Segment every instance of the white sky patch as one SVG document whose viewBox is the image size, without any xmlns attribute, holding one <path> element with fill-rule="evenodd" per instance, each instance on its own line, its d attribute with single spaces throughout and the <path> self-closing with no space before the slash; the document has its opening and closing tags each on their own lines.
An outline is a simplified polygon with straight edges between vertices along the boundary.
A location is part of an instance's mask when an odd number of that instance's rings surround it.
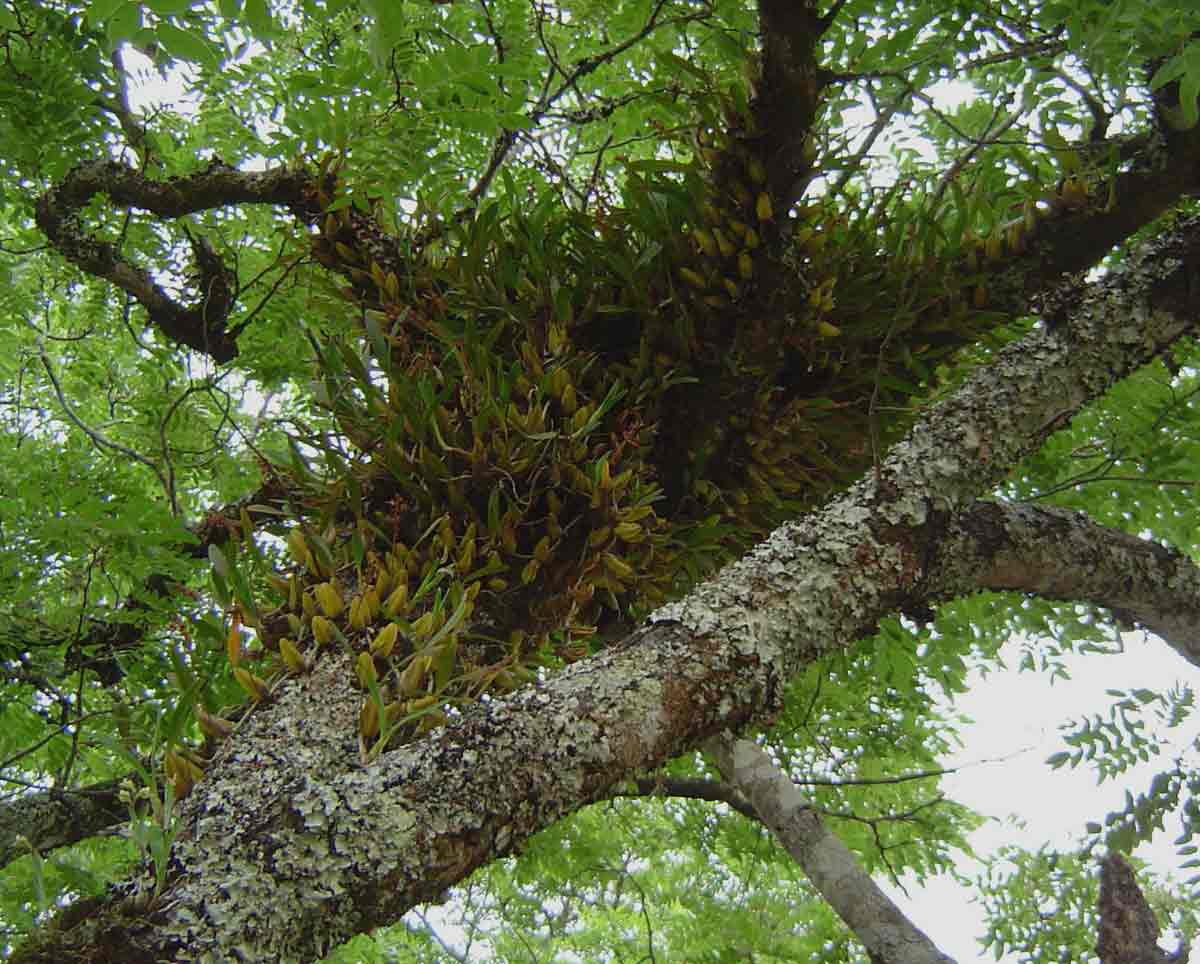
<svg viewBox="0 0 1200 964">
<path fill-rule="evenodd" d="M 933 101 L 938 104 L 939 108 L 946 111 L 952 111 L 977 98 L 979 94 L 978 89 L 971 84 L 957 79 L 947 79 L 936 83 L 930 86 L 927 91 Z"/>
<path fill-rule="evenodd" d="M 151 116 L 156 109 L 169 108 L 185 114 L 195 112 L 197 99 L 189 96 L 188 89 L 192 85 L 191 68 L 182 64 L 161 73 L 151 59 L 139 50 L 124 44 L 121 51 L 123 62 L 130 79 L 129 90 L 130 107 L 134 112 L 144 116 Z"/>
<path fill-rule="evenodd" d="M 1087 716 L 1104 715 L 1116 698 L 1105 691 L 1140 688 L 1165 693 L 1175 682 L 1200 686 L 1200 672 L 1154 636 L 1127 634 L 1124 653 L 1068 656 L 1064 661 L 1071 679 L 1053 681 L 1047 673 L 1007 671 L 972 676 L 968 691 L 955 700 L 953 709 L 975 721 L 962 729 L 963 749 L 946 761 L 947 766 L 964 768 L 942 780 L 947 796 L 992 819 L 970 836 L 971 844 L 982 857 L 993 853 L 1004 844 L 1035 850 L 1044 844 L 1066 853 L 1079 849 L 1086 821 L 1102 822 L 1108 812 L 1123 809 L 1126 789 L 1135 796 L 1148 789 L 1152 776 L 1180 757 L 1194 755 L 1195 726 L 1184 723 L 1171 734 L 1173 742 L 1157 757 L 1099 785 L 1096 771 L 1085 762 L 1075 769 L 1051 770 L 1045 761 L 1051 754 L 1065 749 L 1059 725 Z M 900 907 L 946 953 L 961 963 L 984 958 L 977 940 L 985 931 L 982 907 L 970 901 L 971 893 L 948 876 L 908 886 L 910 897 L 881 882 Z M 1133 852 L 1161 874 L 1179 877 L 1173 818 L 1169 817 L 1165 829 Z M 965 861 L 958 871 L 973 876 L 977 869 Z M 1175 936 L 1163 933 L 1162 945 L 1172 947 Z M 1153 732 L 1154 716 L 1146 712 L 1147 733 Z M 1018 964 L 1019 957 L 1007 954 L 1001 964 Z"/>
</svg>

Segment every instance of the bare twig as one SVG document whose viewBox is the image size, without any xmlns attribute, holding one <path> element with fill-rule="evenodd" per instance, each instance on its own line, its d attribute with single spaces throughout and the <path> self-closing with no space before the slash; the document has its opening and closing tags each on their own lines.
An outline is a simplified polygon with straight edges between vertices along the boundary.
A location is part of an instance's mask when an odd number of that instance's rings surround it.
<svg viewBox="0 0 1200 964">
<path fill-rule="evenodd" d="M 133 460 L 149 468 L 159 481 L 174 508 L 174 499 L 172 489 L 159 467 L 150 459 L 138 452 L 107 437 L 84 422 L 67 401 L 50 359 L 43 346 L 39 344 L 38 349 L 39 356 L 63 412 L 69 421 L 87 436 L 97 448 L 110 450 Z"/>
</svg>

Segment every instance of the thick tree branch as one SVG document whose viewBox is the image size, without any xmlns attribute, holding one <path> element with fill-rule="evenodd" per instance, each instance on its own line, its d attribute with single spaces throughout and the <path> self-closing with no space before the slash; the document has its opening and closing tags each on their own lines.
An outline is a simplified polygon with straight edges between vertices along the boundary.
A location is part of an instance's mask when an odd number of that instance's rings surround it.
<svg viewBox="0 0 1200 964">
<path fill-rule="evenodd" d="M 79 842 L 127 821 L 129 817 L 128 807 L 119 798 L 120 780 L 112 780 L 87 787 L 65 791 L 51 790 L 24 794 L 0 804 L 0 867 L 27 853 L 27 847 L 31 846 L 40 853 Z"/>
<path fill-rule="evenodd" d="M 1092 522 L 1082 513 L 1046 507 L 981 502 L 959 515 L 949 527 L 930 565 L 930 584 L 941 595 L 955 597 L 975 588 L 1029 592 L 1056 599 L 1087 601 L 1110 608 L 1117 616 L 1152 631 L 1195 666 L 1200 666 L 1200 569 L 1182 552 Z"/>
<path fill-rule="evenodd" d="M 652 769 L 720 732 L 767 720 L 779 709 L 786 683 L 803 665 L 870 632 L 883 616 L 927 599 L 930 561 L 954 520 L 1080 407 L 1196 328 L 1200 312 L 1200 221 L 1193 218 L 1142 251 L 1125 273 L 1089 287 L 1067 325 L 1034 332 L 971 375 L 955 393 L 930 411 L 877 469 L 820 511 L 779 529 L 750 554 L 654 617 L 649 627 L 538 685 L 472 707 L 436 734 L 360 765 L 356 748 L 361 695 L 348 652 L 324 654 L 310 675 L 286 680 L 240 726 L 182 808 L 169 883 L 150 912 L 138 901 L 80 910 L 65 927 L 39 934 L 14 961 L 299 960 L 312 959 L 353 934 L 390 922 L 561 817 L 608 795 L 633 773 Z"/>
<path fill-rule="evenodd" d="M 238 204 L 272 204 L 286 207 L 307 222 L 319 212 L 314 200 L 317 182 L 311 173 L 302 169 L 282 168 L 260 172 L 241 172 L 217 160 L 201 171 L 160 181 L 148 178 L 128 165 L 112 160 L 91 162 L 76 168 L 36 202 L 36 223 L 61 255 L 88 273 L 111 282 L 134 297 L 148 312 L 151 320 L 169 340 L 208 354 L 217 362 L 228 362 L 238 354 L 235 339 L 225 326 L 237 294 L 237 278 L 205 238 L 190 238 L 197 275 L 195 300 L 187 307 L 176 302 L 153 278 L 149 270 L 133 265 L 111 244 L 86 232 L 79 214 L 96 195 L 105 194 L 118 207 L 142 209 L 164 219 L 175 219 L 202 211 Z"/>
<path fill-rule="evenodd" d="M 751 107 L 753 130 L 746 133 L 746 138 L 766 166 L 768 188 L 778 211 L 787 211 L 803 193 L 812 169 L 812 150 L 807 146 L 823 90 L 832 75 L 820 67 L 817 58 L 819 41 L 829 22 L 818 15 L 817 4 L 811 0 L 758 0 L 761 31 L 761 76 Z"/>
<path fill-rule="evenodd" d="M 778 768 L 763 749 L 751 741 L 719 737 L 706 744 L 723 776 L 738 792 L 750 800 L 757 815 L 799 865 L 815 888 L 865 947 L 872 964 L 953 964 L 952 959 L 940 952 L 927 936 L 902 913 L 859 865 L 853 854 L 831 831 L 787 775 Z"/>
<path fill-rule="evenodd" d="M 1151 140 L 1142 145 L 1124 171 L 1107 178 L 1097 176 L 1094 181 L 1079 180 L 1073 190 L 1047 194 L 1047 203 L 1029 217 L 1020 217 L 996 229 L 992 256 L 979 256 L 980 264 L 967 273 L 985 288 L 988 309 L 1017 314 L 1027 311 L 1030 303 L 1061 283 L 1063 277 L 1084 271 L 1103 259 L 1110 251 L 1170 209 L 1182 198 L 1200 194 L 1200 143 L 1179 145 L 1169 153 L 1161 141 Z M 1065 317 L 1074 302 L 1068 299 L 1043 312 L 1051 324 Z"/>
</svg>

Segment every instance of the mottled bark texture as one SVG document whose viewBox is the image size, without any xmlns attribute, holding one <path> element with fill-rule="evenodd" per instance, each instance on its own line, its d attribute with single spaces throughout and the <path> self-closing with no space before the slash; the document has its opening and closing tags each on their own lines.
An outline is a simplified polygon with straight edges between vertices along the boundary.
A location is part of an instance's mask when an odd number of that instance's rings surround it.
<svg viewBox="0 0 1200 964">
<path fill-rule="evenodd" d="M 820 512 L 780 528 L 750 554 L 657 615 L 632 637 L 538 686 L 476 706 L 440 732 L 363 766 L 354 747 L 358 702 L 348 658 L 324 657 L 310 676 L 288 680 L 242 724 L 181 810 L 169 881 L 156 903 L 112 905 L 39 935 L 16 961 L 308 961 L 354 934 L 395 919 L 566 814 L 611 794 L 621 782 L 717 735 L 768 719 L 778 709 L 787 679 L 816 656 L 864 636 L 887 614 L 926 602 L 939 588 L 931 579 L 940 546 L 964 512 L 1081 406 L 1194 330 L 1199 313 L 1200 224 L 1193 219 L 1149 246 L 1122 271 L 1075 297 L 1069 324 L 1036 331 L 972 375 L 956 393 L 930 411 L 876 470 Z"/>
<path fill-rule="evenodd" d="M 21 794 L 0 804 L 0 866 L 27 854 L 30 848 L 42 852 L 79 842 L 127 820 L 129 807 L 119 799 L 119 781 L 113 780 L 69 791 L 52 790 Z"/>
<path fill-rule="evenodd" d="M 1154 632 L 1191 664 L 1200 666 L 1200 571 L 1184 553 L 1090 521 L 1083 513 L 1038 506 L 979 502 L 952 521 L 930 564 L 928 583 L 938 596 L 949 598 L 978 589 L 1025 592 L 1048 598 L 1089 602 L 1109 608 L 1122 622 Z"/>
<path fill-rule="evenodd" d="M 237 204 L 259 203 L 286 206 L 303 222 L 315 216 L 317 209 L 310 204 L 318 183 L 310 172 L 285 167 L 264 172 L 241 172 L 216 160 L 200 172 L 157 181 L 118 161 L 104 160 L 81 165 L 37 200 L 35 213 L 37 225 L 63 257 L 88 273 L 111 282 L 137 300 L 147 310 L 150 321 L 171 341 L 208 355 L 221 364 L 237 357 L 236 332 L 225 325 L 238 295 L 239 283 L 236 274 L 205 238 L 189 235 L 196 273 L 194 299 L 188 306 L 175 301 L 154 278 L 151 271 L 128 260 L 118 247 L 91 234 L 80 219 L 84 208 L 98 195 L 106 195 L 114 206 L 144 210 L 163 220 L 177 219 L 194 213 Z"/>
</svg>

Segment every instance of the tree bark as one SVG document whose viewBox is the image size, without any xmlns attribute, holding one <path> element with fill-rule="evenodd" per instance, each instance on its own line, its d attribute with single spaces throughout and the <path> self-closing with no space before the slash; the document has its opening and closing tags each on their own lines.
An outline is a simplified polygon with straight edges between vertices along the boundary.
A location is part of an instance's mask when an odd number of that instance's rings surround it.
<svg viewBox="0 0 1200 964">
<path fill-rule="evenodd" d="M 787 775 L 777 767 L 764 750 L 752 741 L 717 738 L 706 744 L 723 776 L 752 802 L 758 816 L 800 866 L 812 884 L 863 945 L 873 964 L 954 964 L 953 960 L 942 952 L 898 908 L 859 865 L 853 853 L 832 832 Z"/>
<path fill-rule="evenodd" d="M 0 806 L 0 867 L 25 854 L 32 848 L 40 853 L 75 843 L 98 834 L 128 819 L 128 808 L 119 798 L 120 780 L 112 780 L 69 791 L 50 790 L 24 794 Z"/>
<path fill-rule="evenodd" d="M 1191 664 L 1200 666 L 1200 568 L 1181 552 L 1096 523 L 1080 512 L 1028 505 L 1009 505 L 982 501 L 965 511 L 949 526 L 930 567 L 930 582 L 938 587 L 939 595 L 955 595 L 979 589 L 1018 591 L 1055 599 L 1089 602 L 1110 608 L 1121 621 L 1152 631 Z"/>
<path fill-rule="evenodd" d="M 948 578 L 933 581 L 941 546 L 976 500 L 1084 404 L 1194 330 L 1200 314 L 1200 223 L 1194 218 L 1146 248 L 1122 273 L 1083 289 L 1066 324 L 1034 332 L 974 373 L 953 395 L 931 409 L 875 471 L 819 512 L 781 527 L 752 552 L 680 601 L 664 607 L 629 638 L 541 684 L 476 706 L 430 737 L 362 765 L 355 742 L 359 696 L 348 656 L 326 656 L 307 677 L 287 679 L 244 721 L 178 813 L 169 877 L 156 900 L 135 899 L 68 916 L 63 926 L 43 932 L 12 958 L 17 961 L 308 961 L 355 934 L 396 919 L 568 813 L 611 794 L 622 780 L 663 763 L 718 733 L 766 721 L 778 710 L 787 680 L 817 656 L 858 639 L 890 613 L 968 589 Z"/>
<path fill-rule="evenodd" d="M 1171 955 L 1157 945 L 1160 927 L 1154 913 L 1138 886 L 1131 867 L 1119 853 L 1111 853 L 1102 861 L 1099 905 L 1100 921 L 1097 951 L 1101 964 L 1186 964 L 1190 952 L 1183 944 Z"/>
</svg>

